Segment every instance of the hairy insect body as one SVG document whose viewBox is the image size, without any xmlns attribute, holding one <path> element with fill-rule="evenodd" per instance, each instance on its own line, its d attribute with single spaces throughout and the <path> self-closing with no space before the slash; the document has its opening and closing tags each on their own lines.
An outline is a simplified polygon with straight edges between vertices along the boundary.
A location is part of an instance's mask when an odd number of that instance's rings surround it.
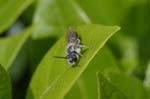
<svg viewBox="0 0 150 99">
<path fill-rule="evenodd" d="M 67 59 L 67 62 L 72 65 L 76 64 L 76 63 L 79 59 L 80 56 L 82 56 L 81 52 L 81 48 L 86 46 L 80 45 L 80 40 L 78 36 L 76 31 L 71 29 L 71 31 L 70 29 L 67 36 L 67 40 L 66 53 L 67 54 L 66 57 L 57 56 L 53 56 L 56 58 L 60 58 Z"/>
<path fill-rule="evenodd" d="M 79 57 L 80 54 L 81 56 L 81 49 L 80 40 L 77 35 L 76 31 L 69 31 L 69 33 L 67 39 L 68 43 L 67 41 L 67 50 L 66 48 L 67 54 L 67 59 L 68 63 L 73 65 L 78 61 Z"/>
</svg>

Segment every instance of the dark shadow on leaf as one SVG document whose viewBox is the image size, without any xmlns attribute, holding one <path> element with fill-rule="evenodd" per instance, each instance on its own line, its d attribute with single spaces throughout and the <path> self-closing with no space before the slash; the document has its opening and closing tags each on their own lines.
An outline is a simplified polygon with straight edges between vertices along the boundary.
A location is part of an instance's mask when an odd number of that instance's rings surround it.
<svg viewBox="0 0 150 99">
<path fill-rule="evenodd" d="M 57 40 L 57 38 L 55 37 L 49 37 L 47 38 L 35 40 L 32 40 L 32 43 L 30 45 L 30 53 L 31 57 L 30 55 L 31 61 L 30 63 L 32 64 L 31 73 L 33 73 L 36 68 L 36 67 L 39 63 L 45 54 L 48 50 L 48 49 L 52 47 L 52 46 Z"/>
</svg>

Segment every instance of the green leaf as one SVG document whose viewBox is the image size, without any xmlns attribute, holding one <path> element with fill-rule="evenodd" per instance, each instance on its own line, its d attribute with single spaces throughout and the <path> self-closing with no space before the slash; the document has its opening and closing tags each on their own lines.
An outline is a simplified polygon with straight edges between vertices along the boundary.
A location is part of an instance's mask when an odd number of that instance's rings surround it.
<svg viewBox="0 0 150 99">
<path fill-rule="evenodd" d="M 118 65 L 116 61 L 114 56 L 113 56 L 111 52 L 107 47 L 103 47 L 96 55 L 89 64 L 85 71 L 83 73 L 77 81 L 73 86 L 70 91 L 69 91 L 65 97 L 65 99 L 76 99 L 75 95 L 76 96 L 78 96 L 78 99 L 96 99 L 97 97 L 97 82 L 96 73 L 97 71 L 104 72 L 104 73 L 109 71 L 113 71 L 115 72 L 119 71 L 118 66 L 116 65 Z M 106 61 L 110 60 L 109 61 L 109 62 Z"/>
<path fill-rule="evenodd" d="M 79 99 L 88 99 L 91 98 L 87 96 L 89 96 L 87 92 L 87 88 L 88 89 L 86 85 L 85 87 L 85 83 L 81 78 L 81 76 L 72 87 L 68 93 L 67 93 L 63 99 L 76 99 L 77 96 L 78 98 Z M 94 97 L 93 96 L 93 98 L 94 98 Z"/>
<path fill-rule="evenodd" d="M 34 0 L 0 0 L 0 33 L 1 33 L 11 25 L 19 16 L 33 1 Z"/>
<path fill-rule="evenodd" d="M 125 8 L 129 7 L 127 6 L 128 5 L 124 6 L 125 4 L 124 1 L 116 0 L 111 1 L 109 0 L 90 0 L 92 1 L 84 0 L 77 0 L 78 2 L 85 11 L 90 18 L 92 22 L 97 23 L 106 24 L 110 24 L 114 23 L 113 24 L 121 20 L 121 19 L 124 15 L 124 8 Z"/>
<path fill-rule="evenodd" d="M 99 79 L 98 83 L 99 89 L 98 87 L 99 96 L 100 98 L 105 99 L 149 99 L 148 92 L 144 87 L 140 81 L 135 78 L 131 76 L 130 77 L 125 75 L 125 74 L 117 72 L 116 73 L 114 72 L 107 72 L 109 73 L 98 74 L 98 81 Z"/>
<path fill-rule="evenodd" d="M 0 65 L 0 99 L 11 99 L 11 83 L 7 73 L 4 68 Z"/>
<path fill-rule="evenodd" d="M 110 79 L 107 79 L 104 75 L 97 73 L 98 88 L 98 99 L 102 99 L 100 98 L 105 99 L 128 99 L 128 98 L 125 93 L 112 83 L 110 83 L 112 82 L 108 80 Z"/>
<path fill-rule="evenodd" d="M 149 61 L 145 75 L 144 84 L 149 91 L 150 89 L 150 59 Z"/>
<path fill-rule="evenodd" d="M 130 17 L 127 17 L 126 14 L 128 14 L 129 11 L 131 10 L 137 10 L 137 11 L 141 11 L 141 10 L 138 9 L 138 10 L 137 9 L 132 9 L 133 6 L 137 6 L 138 4 L 141 4 L 142 5 L 143 3 L 147 3 L 147 0 L 138 0 L 138 1 L 137 0 L 122 0 L 121 2 L 120 0 L 112 0 L 111 2 L 110 0 L 91 0 L 90 2 L 89 0 L 76 0 L 84 10 L 86 13 L 88 15 L 92 22 L 94 22 L 94 23 L 99 23 L 99 24 L 120 24 L 121 22 L 123 22 L 123 19 L 125 22 L 127 21 L 128 22 L 129 19 L 132 19 L 132 21 L 130 20 L 130 22 L 132 22 L 133 20 L 132 17 L 135 19 L 136 19 L 135 17 L 131 16 Z M 143 16 L 143 14 L 145 11 L 142 11 L 143 12 L 142 14 L 140 14 L 141 16 Z M 133 15 L 133 13 L 135 13 L 136 11 L 132 12 L 132 15 Z M 134 23 L 131 23 L 132 27 L 134 26 L 132 24 Z M 125 19 L 128 18 L 128 20 L 124 20 Z M 126 25 L 130 25 L 130 24 L 126 24 Z M 124 23 L 122 24 L 123 25 Z M 130 33 L 130 32 L 127 32 Z M 131 26 L 130 27 L 131 28 Z M 139 15 L 138 15 L 139 16 Z"/>
<path fill-rule="evenodd" d="M 135 68 L 138 64 L 138 50 L 137 39 L 135 39 L 135 38 L 123 35 L 117 35 L 115 38 L 114 37 L 112 41 L 114 41 L 112 42 L 118 45 L 117 48 L 119 48 L 122 54 L 120 60 L 119 58 L 120 65 L 121 63 L 122 69 L 123 71 L 129 74 L 132 74 Z"/>
<path fill-rule="evenodd" d="M 2 64 L 7 71 L 13 63 L 19 52 L 23 46 L 25 42 L 26 42 L 30 35 L 32 30 L 32 28 L 30 28 L 24 31 L 18 35 L 16 35 L 4 38 L 0 38 L 0 56 L 1 54 L 0 60 L 0 64 Z"/>
<path fill-rule="evenodd" d="M 83 54 L 83 58 L 82 56 L 80 60 L 76 65 L 75 67 L 70 66 L 67 62 L 68 61 L 59 59 L 52 58 L 50 57 L 57 56 L 66 56 L 65 52 L 66 46 L 66 37 L 64 36 L 50 49 L 41 62 L 38 67 L 33 77 L 29 87 L 27 95 L 27 99 L 36 99 L 40 98 L 49 99 L 49 98 L 56 99 L 63 98 L 64 96 L 69 90 L 82 73 L 86 68 L 89 63 L 101 48 L 105 43 L 114 33 L 120 29 L 118 26 L 108 26 L 96 25 L 92 24 L 90 25 L 78 26 L 76 29 L 80 38 L 82 39 L 81 43 L 89 47 Z"/>
</svg>

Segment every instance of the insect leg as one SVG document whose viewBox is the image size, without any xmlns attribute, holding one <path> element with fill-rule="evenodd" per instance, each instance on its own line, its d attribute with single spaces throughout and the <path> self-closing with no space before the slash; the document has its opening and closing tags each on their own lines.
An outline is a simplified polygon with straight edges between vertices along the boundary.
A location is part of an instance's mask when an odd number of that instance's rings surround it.
<svg viewBox="0 0 150 99">
<path fill-rule="evenodd" d="M 80 53 L 77 54 L 82 57 L 83 55 Z"/>
<path fill-rule="evenodd" d="M 80 48 L 90 48 L 88 46 L 84 45 L 79 45 Z"/>
</svg>

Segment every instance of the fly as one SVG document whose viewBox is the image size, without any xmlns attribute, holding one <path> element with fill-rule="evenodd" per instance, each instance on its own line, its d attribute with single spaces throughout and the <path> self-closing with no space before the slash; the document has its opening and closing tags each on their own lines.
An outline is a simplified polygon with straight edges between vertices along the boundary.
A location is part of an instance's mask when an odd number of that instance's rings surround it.
<svg viewBox="0 0 150 99">
<path fill-rule="evenodd" d="M 81 48 L 85 47 L 85 46 L 80 44 L 80 40 L 78 36 L 76 31 L 73 29 L 69 29 L 67 37 L 67 40 L 66 53 L 67 54 L 66 57 L 63 57 L 55 56 L 55 58 L 63 58 L 67 59 L 67 62 L 72 65 L 76 64 L 76 63 L 79 59 L 80 56 L 82 56 L 81 52 Z"/>
</svg>

